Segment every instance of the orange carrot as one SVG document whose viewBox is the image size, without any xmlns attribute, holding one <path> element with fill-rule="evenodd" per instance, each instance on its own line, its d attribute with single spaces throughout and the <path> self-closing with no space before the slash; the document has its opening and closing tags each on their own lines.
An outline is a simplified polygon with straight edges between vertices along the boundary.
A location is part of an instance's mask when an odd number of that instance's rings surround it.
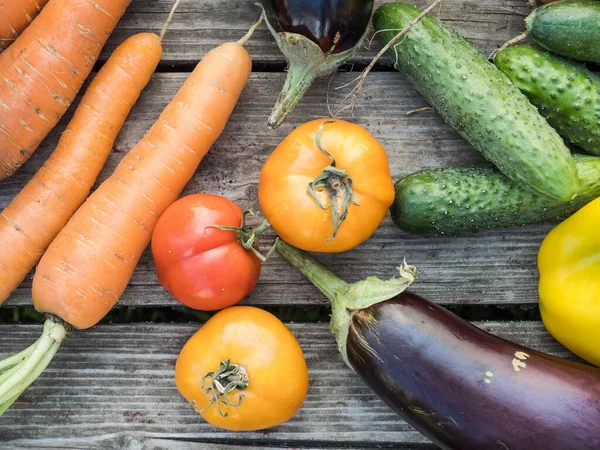
<svg viewBox="0 0 600 450">
<path fill-rule="evenodd" d="M 164 210 L 175 201 L 202 159 L 222 131 L 250 74 L 251 60 L 245 49 L 237 43 L 227 43 L 211 51 L 205 56 L 144 138 L 126 155 L 113 174 L 86 201 L 52 243 L 37 268 L 33 283 L 33 297 L 36 310 L 57 315 L 76 328 L 87 328 L 97 323 L 114 305 L 124 290 L 143 251 L 149 243 L 155 223 Z"/>
<path fill-rule="evenodd" d="M 150 241 L 152 232 L 158 218 L 171 203 L 175 201 L 206 153 L 221 133 L 250 75 L 251 59 L 242 45 L 249 38 L 257 23 L 240 42 L 222 44 L 204 57 L 142 140 L 126 155 L 115 171 L 83 204 L 51 244 L 39 263 L 33 282 L 33 297 L 36 310 L 52 314 L 45 324 L 42 336 L 33 347 L 0 362 L 0 406 L 0 415 L 39 376 L 55 354 L 66 335 L 64 321 L 76 328 L 88 328 L 99 322 L 114 305 L 124 290 L 143 251 Z"/>
<path fill-rule="evenodd" d="M 39 260 L 45 250 L 86 198 L 109 155 L 115 140 L 129 112 L 147 83 L 160 60 L 162 52 L 160 37 L 151 33 L 142 33 L 130 37 L 118 47 L 91 83 L 53 153 L 25 187 L 0 214 L 0 266 L 0 304 L 12 293 Z"/>
<path fill-rule="evenodd" d="M 0 52 L 9 46 L 15 40 L 40 12 L 48 0 L 0 0 Z"/>
<path fill-rule="evenodd" d="M 101 49 L 131 0 L 50 0 L 38 17 L 19 37 L 10 47 L 0 54 L 0 152 L 0 180 L 9 176 L 28 159 L 66 111 L 92 69 Z"/>
</svg>

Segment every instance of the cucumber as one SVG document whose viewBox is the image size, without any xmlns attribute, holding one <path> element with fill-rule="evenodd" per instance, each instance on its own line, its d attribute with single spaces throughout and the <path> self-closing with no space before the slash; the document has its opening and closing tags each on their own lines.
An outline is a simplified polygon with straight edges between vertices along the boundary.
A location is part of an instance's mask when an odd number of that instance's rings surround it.
<svg viewBox="0 0 600 450">
<path fill-rule="evenodd" d="M 526 190 L 493 168 L 449 168 L 424 170 L 408 175 L 395 183 L 396 197 L 390 211 L 392 219 L 398 227 L 409 232 L 444 235 L 454 235 L 466 232 L 474 232 L 484 229 L 499 228 L 536 223 L 548 219 L 569 215 L 600 195 L 600 158 L 588 155 L 574 155 L 580 182 L 578 196 L 571 201 L 563 202 Z"/>
<path fill-rule="evenodd" d="M 397 69 L 406 75 L 413 85 L 445 120 L 508 177 L 545 195 L 562 200 L 569 200 L 576 194 L 578 187 L 577 173 L 569 151 L 560 137 L 549 125 L 528 100 L 509 80 L 506 76 L 452 29 L 428 14 L 390 49 L 390 55 Z M 421 13 L 419 9 L 404 3 L 388 3 L 378 8 L 374 15 L 373 23 L 382 44 L 386 44 Z"/>
<path fill-rule="evenodd" d="M 582 65 L 551 54 L 539 47 L 532 45 L 520 45 L 504 49 L 497 54 L 494 62 L 529 99 L 553 127 L 570 142 L 595 155 L 600 155 L 600 77 L 592 73 Z"/>
<path fill-rule="evenodd" d="M 554 53 L 581 61 L 594 62 L 600 62 L 600 2 L 596 0 L 564 0 L 539 7 L 526 18 L 525 23 L 528 35 L 538 44 Z"/>
</svg>

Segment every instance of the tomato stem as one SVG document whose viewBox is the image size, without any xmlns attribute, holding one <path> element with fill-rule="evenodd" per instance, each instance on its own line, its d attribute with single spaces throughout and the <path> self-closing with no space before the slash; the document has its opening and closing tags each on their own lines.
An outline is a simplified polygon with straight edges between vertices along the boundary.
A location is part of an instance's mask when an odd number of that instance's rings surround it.
<svg viewBox="0 0 600 450">
<path fill-rule="evenodd" d="M 275 242 L 268 252 L 266 256 L 262 255 L 258 249 L 260 237 L 266 230 L 270 228 L 270 223 L 266 220 L 254 229 L 246 224 L 246 217 L 249 215 L 254 215 L 254 212 L 250 210 L 245 210 L 242 214 L 241 223 L 239 227 L 233 227 L 221 225 L 211 225 L 205 228 L 216 228 L 225 231 L 231 231 L 236 233 L 238 242 L 244 249 L 252 251 L 263 263 L 274 253 L 277 240 Z"/>
<path fill-rule="evenodd" d="M 221 404 L 231 407 L 236 407 L 240 405 L 243 398 L 243 394 L 238 394 L 238 400 L 235 404 L 229 399 L 229 395 L 236 390 L 243 390 L 247 388 L 250 382 L 245 368 L 238 364 L 233 364 L 227 359 L 220 362 L 220 366 L 216 371 L 208 373 L 202 377 L 200 383 L 206 394 L 211 400 L 206 407 L 201 410 L 201 412 L 207 410 L 211 405 L 216 404 L 219 413 L 223 418 L 229 415 L 222 410 Z M 210 384 L 205 387 L 205 382 L 207 378 L 211 378 Z"/>
<path fill-rule="evenodd" d="M 332 236 L 327 239 L 328 242 L 336 237 L 339 229 L 347 217 L 350 203 L 359 206 L 354 200 L 352 185 L 352 180 L 348 173 L 344 170 L 336 167 L 336 160 L 323 146 L 321 141 L 323 129 L 326 124 L 334 123 L 334 120 L 325 120 L 319 127 L 316 134 L 315 142 L 320 151 L 332 160 L 330 165 L 324 168 L 322 172 L 312 181 L 308 185 L 307 192 L 314 200 L 319 208 L 326 210 L 331 208 L 332 212 L 333 231 Z M 325 191 L 327 194 L 327 204 L 323 205 L 317 193 Z"/>
</svg>

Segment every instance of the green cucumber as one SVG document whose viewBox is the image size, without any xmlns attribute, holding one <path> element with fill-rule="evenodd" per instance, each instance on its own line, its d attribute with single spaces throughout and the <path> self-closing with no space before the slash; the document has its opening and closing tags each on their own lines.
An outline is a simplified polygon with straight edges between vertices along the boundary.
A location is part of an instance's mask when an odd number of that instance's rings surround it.
<svg viewBox="0 0 600 450">
<path fill-rule="evenodd" d="M 581 61 L 594 62 L 600 62 L 600 2 L 596 0 L 564 0 L 542 6 L 533 11 L 525 20 L 526 28 L 529 36 L 538 44 L 554 53 Z"/>
<path fill-rule="evenodd" d="M 395 183 L 396 195 L 394 203 L 390 209 L 392 219 L 399 228 L 415 233 L 446 235 L 454 235 L 466 232 L 474 232 L 484 229 L 499 228 L 536 223 L 548 219 L 569 215 L 600 195 L 600 158 L 587 155 L 574 155 L 580 183 L 578 195 L 574 200 L 563 202 L 538 194 L 519 186 L 496 170 L 491 168 L 460 168 L 427 169 L 408 175 Z"/>
<path fill-rule="evenodd" d="M 520 45 L 504 49 L 497 54 L 494 62 L 529 99 L 537 107 L 539 111 L 556 130 L 569 141 L 594 155 L 600 155 L 600 76 L 595 75 L 582 65 L 551 54 L 539 47 L 532 45 Z"/>
<path fill-rule="evenodd" d="M 521 184 L 550 197 L 562 200 L 570 200 L 578 191 L 577 172 L 569 151 L 560 137 L 548 124 L 529 101 L 509 80 L 506 76 L 452 29 L 428 14 L 390 49 L 390 55 L 397 69 L 406 75 L 412 84 L 446 121 L 507 176 Z M 384 46 L 401 30 L 409 25 L 422 11 L 410 5 L 401 3 L 388 3 L 378 8 L 374 15 L 373 23 L 381 42 Z"/>
</svg>

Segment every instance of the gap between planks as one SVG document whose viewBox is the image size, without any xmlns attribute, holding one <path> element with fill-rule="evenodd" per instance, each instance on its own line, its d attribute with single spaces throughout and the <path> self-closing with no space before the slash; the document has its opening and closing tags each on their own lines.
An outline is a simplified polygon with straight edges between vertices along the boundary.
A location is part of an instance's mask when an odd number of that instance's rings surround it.
<svg viewBox="0 0 600 450">
<path fill-rule="evenodd" d="M 303 349 L 309 369 L 310 385 L 307 399 L 303 407 L 293 419 L 278 427 L 260 432 L 235 433 L 214 428 L 203 422 L 179 394 L 173 382 L 173 369 L 176 358 L 184 343 L 199 328 L 200 324 L 156 324 L 100 325 L 89 330 L 72 332 L 47 370 L 5 414 L 0 422 L 0 440 L 2 449 L 53 448 L 145 449 L 150 448 L 213 448 L 217 445 L 292 447 L 354 448 L 375 447 L 406 449 L 432 449 L 431 443 L 404 422 L 370 391 L 342 362 L 327 324 L 295 323 L 288 325 Z M 546 332 L 540 322 L 477 322 L 478 326 L 499 336 L 561 357 L 575 358 Z M 30 325 L 0 325 L 0 357 L 23 348 L 38 337 L 42 326 Z"/>
</svg>

